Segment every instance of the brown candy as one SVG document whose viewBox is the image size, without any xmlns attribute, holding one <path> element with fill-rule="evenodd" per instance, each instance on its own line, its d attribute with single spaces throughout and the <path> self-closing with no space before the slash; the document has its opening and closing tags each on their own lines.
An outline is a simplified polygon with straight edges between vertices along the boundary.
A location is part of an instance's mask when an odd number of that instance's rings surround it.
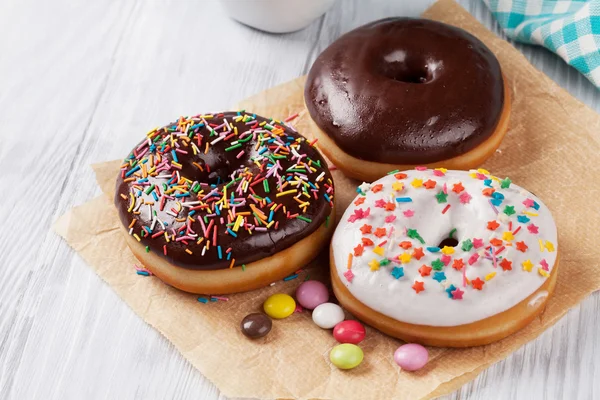
<svg viewBox="0 0 600 400">
<path fill-rule="evenodd" d="M 243 334 L 247 337 L 251 339 L 255 339 L 263 337 L 267 335 L 270 331 L 272 327 L 272 322 L 270 318 L 266 315 L 261 313 L 253 313 L 248 315 L 242 320 L 241 325 L 241 330 Z"/>
</svg>

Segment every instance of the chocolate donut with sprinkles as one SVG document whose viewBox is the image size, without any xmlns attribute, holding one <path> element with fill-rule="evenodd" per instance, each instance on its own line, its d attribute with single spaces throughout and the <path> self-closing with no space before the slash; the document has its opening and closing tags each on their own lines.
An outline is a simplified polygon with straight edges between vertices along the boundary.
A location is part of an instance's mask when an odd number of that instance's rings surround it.
<svg viewBox="0 0 600 400">
<path fill-rule="evenodd" d="M 558 267 L 558 249 L 556 225 L 548 208 L 539 198 L 505 178 L 501 179 L 484 170 L 456 171 L 419 167 L 414 170 L 393 172 L 371 184 L 364 183 L 358 187 L 358 195 L 344 214 L 334 234 L 331 245 L 331 275 L 334 292 L 340 303 L 359 319 L 390 335 L 404 340 L 433 346 L 462 347 L 481 345 L 502 339 L 522 328 L 542 312 L 555 287 Z"/>
<path fill-rule="evenodd" d="M 246 291 L 265 286 L 298 270 L 314 258 L 328 241 L 333 229 L 334 185 L 327 164 L 314 145 L 301 135 L 288 123 L 241 111 L 181 117 L 178 121 L 150 131 L 124 160 L 116 184 L 115 202 L 128 245 L 138 260 L 151 272 L 165 282 L 188 293 L 223 294 Z"/>
</svg>

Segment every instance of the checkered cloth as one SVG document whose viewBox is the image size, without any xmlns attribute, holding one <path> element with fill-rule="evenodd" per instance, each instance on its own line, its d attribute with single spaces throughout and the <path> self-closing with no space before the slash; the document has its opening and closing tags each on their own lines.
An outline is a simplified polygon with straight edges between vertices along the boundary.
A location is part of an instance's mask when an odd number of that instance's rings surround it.
<svg viewBox="0 0 600 400">
<path fill-rule="evenodd" d="M 560 0 L 556 1 L 546 0 L 484 0 L 501 26 L 509 37 L 521 42 L 540 45 L 557 54 L 569 64 L 586 76 L 595 86 L 600 88 L 600 0 Z"/>
</svg>

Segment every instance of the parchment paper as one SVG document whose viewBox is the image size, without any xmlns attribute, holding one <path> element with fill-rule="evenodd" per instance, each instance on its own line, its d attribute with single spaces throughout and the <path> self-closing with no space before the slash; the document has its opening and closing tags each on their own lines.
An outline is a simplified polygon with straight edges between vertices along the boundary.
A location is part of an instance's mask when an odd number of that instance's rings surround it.
<svg viewBox="0 0 600 400">
<path fill-rule="evenodd" d="M 600 247 L 600 215 L 596 210 L 600 193 L 600 179 L 594 165 L 600 150 L 600 116 L 576 100 L 528 63 L 524 57 L 509 44 L 489 32 L 464 10 L 451 0 L 442 0 L 431 7 L 424 16 L 462 27 L 480 37 L 499 58 L 513 95 L 510 130 L 496 155 L 483 166 L 533 191 L 550 207 L 556 219 L 560 237 L 561 261 L 556 292 L 542 316 L 520 332 L 500 342 L 488 346 L 458 350 L 430 348 L 430 361 L 424 370 L 414 373 L 403 372 L 393 363 L 392 354 L 400 343 L 369 328 L 366 339 L 361 345 L 365 353 L 365 362 L 356 370 L 340 371 L 330 365 L 327 352 L 336 344 L 330 331 L 321 330 L 311 320 L 309 312 L 296 313 L 284 320 L 275 321 L 271 334 L 259 342 L 244 339 L 238 328 L 240 320 L 248 313 L 260 310 L 264 298 L 275 292 L 293 293 L 308 273 L 313 278 L 326 280 L 327 257 L 318 259 L 296 279 L 253 292 L 229 296 L 229 302 L 198 303 L 197 296 L 181 292 L 162 283 L 156 278 L 136 275 L 133 265 L 135 261 L 120 235 L 116 213 L 108 197 L 102 196 L 72 210 L 57 221 L 55 229 L 140 317 L 160 331 L 180 352 L 227 396 L 268 398 L 405 399 L 431 398 L 451 392 L 475 377 L 482 369 L 503 358 L 537 336 L 593 291 L 600 288 Z M 268 116 L 283 118 L 296 112 L 301 114 L 295 125 L 308 137 L 312 133 L 306 130 L 307 115 L 302 102 L 303 77 L 241 101 L 239 107 Z M 354 195 L 354 183 L 335 170 L 337 210 L 341 213 Z M 94 166 L 99 182 L 105 193 L 111 197 L 119 162 L 110 162 Z"/>
</svg>

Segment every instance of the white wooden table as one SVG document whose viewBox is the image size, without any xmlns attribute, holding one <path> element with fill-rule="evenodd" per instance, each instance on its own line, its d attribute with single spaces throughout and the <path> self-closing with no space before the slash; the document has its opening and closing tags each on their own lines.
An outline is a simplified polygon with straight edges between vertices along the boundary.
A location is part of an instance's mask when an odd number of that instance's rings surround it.
<svg viewBox="0 0 600 400">
<path fill-rule="evenodd" d="M 121 158 L 148 129 L 183 114 L 226 109 L 237 100 L 305 73 L 321 50 L 342 33 L 371 20 L 394 15 L 419 15 L 432 1 L 382 1 L 339 0 L 333 10 L 303 31 L 285 35 L 267 35 L 233 22 L 223 14 L 218 3 L 204 0 L 86 1 L 0 0 L 0 399 L 168 399 L 183 398 L 216 399 L 224 397 L 162 337 L 140 319 L 50 229 L 52 222 L 68 209 L 99 194 L 89 163 Z M 454 394 L 451 398 L 588 399 L 600 397 L 600 382 L 595 366 L 600 360 L 600 348 L 596 333 L 599 327 L 600 296 L 594 294 L 538 339 L 494 366 Z M 600 92 L 555 56 L 545 50 L 516 45 L 540 69 L 595 110 L 600 110 Z M 479 0 L 461 1 L 481 22 L 498 32 L 497 26 Z"/>
</svg>

